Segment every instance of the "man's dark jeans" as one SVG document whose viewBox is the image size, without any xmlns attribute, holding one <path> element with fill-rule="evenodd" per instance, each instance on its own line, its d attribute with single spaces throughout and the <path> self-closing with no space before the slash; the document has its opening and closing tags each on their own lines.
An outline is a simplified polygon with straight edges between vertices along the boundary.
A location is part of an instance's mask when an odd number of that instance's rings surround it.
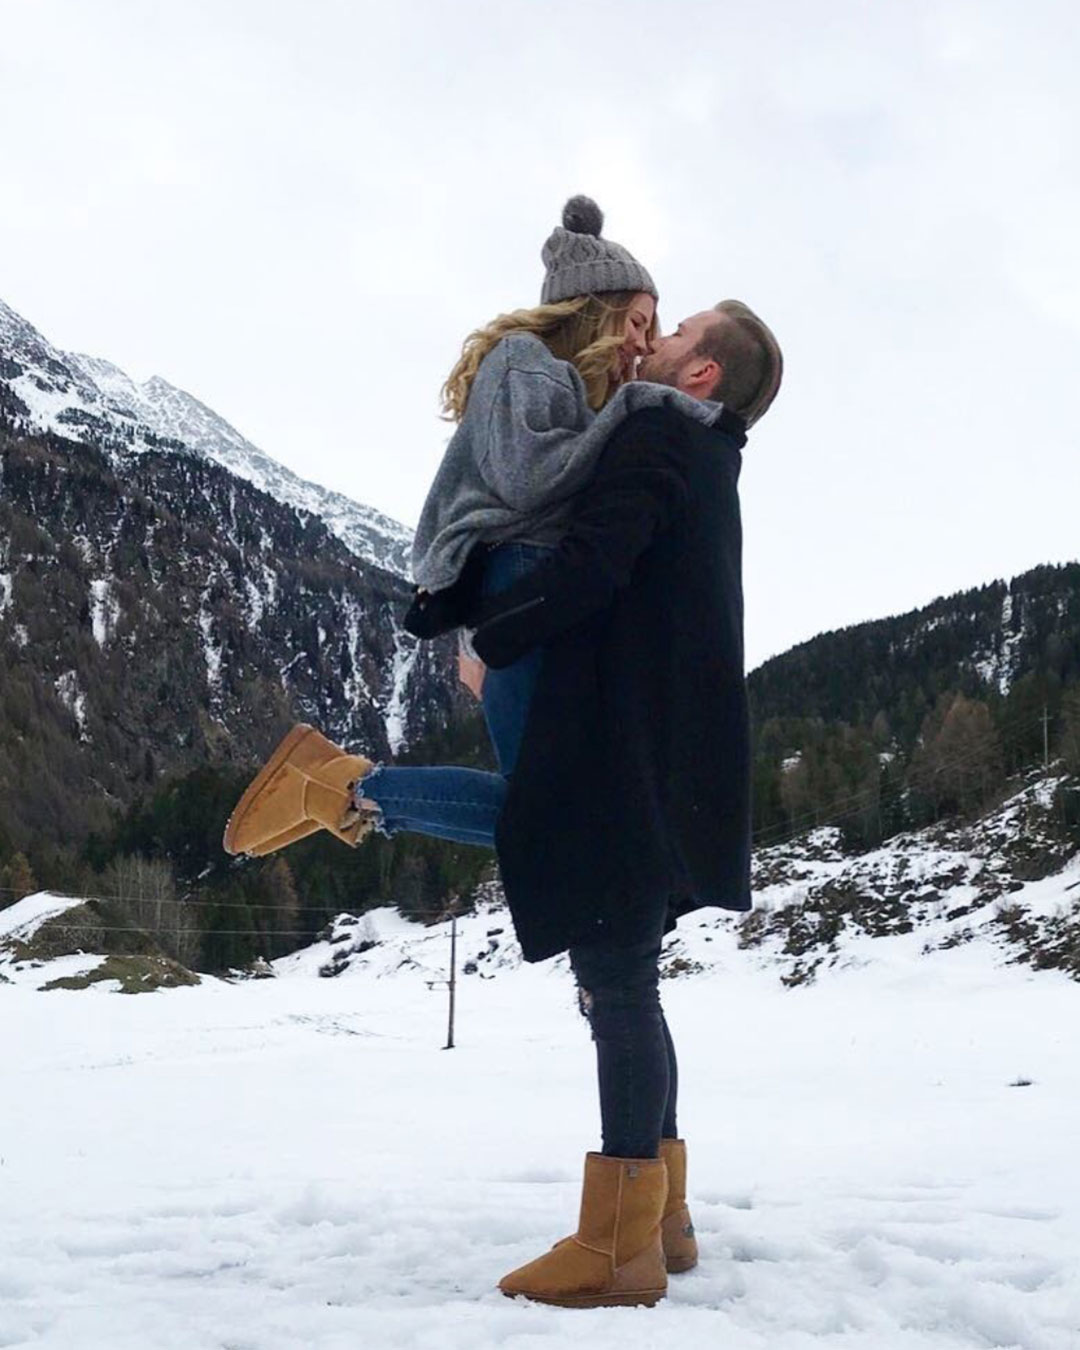
<svg viewBox="0 0 1080 1350">
<path fill-rule="evenodd" d="M 602 942 L 572 947 L 569 953 L 578 984 L 581 1009 L 590 1022 L 597 1053 L 604 1154 L 634 1158 L 657 1156 L 660 1137 L 676 1138 L 677 1064 L 674 1046 L 659 999 L 658 962 L 662 933 L 658 932 L 638 943 L 622 946 Z"/>
</svg>

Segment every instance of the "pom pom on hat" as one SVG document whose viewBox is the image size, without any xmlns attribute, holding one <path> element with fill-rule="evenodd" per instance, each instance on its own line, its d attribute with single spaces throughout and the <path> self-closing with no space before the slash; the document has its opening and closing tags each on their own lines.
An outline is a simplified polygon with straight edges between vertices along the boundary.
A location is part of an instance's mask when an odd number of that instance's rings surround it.
<svg viewBox="0 0 1080 1350">
<path fill-rule="evenodd" d="M 567 231 L 599 237 L 603 228 L 604 218 L 602 210 L 594 200 L 584 195 L 576 195 L 568 200 L 563 208 L 562 219 L 563 226 Z"/>
</svg>

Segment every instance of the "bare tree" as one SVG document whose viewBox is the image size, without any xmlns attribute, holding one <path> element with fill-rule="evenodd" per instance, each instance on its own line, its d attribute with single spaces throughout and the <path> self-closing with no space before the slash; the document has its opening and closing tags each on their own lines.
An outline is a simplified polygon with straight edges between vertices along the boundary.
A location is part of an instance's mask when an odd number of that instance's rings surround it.
<svg viewBox="0 0 1080 1350">
<path fill-rule="evenodd" d="M 138 855 L 118 857 L 111 862 L 104 875 L 105 898 L 114 900 L 133 928 L 151 935 L 164 953 L 183 964 L 190 965 L 197 956 L 201 939 L 200 930 L 192 907 L 176 896 L 175 880 L 169 863 L 161 859 L 149 859 Z"/>
<path fill-rule="evenodd" d="M 921 744 L 913 757 L 912 776 L 914 785 L 934 802 L 935 814 L 944 809 L 969 812 L 979 807 L 1001 775 L 1004 767 L 1001 746 L 986 703 L 956 694 L 943 696 L 923 723 Z"/>
</svg>

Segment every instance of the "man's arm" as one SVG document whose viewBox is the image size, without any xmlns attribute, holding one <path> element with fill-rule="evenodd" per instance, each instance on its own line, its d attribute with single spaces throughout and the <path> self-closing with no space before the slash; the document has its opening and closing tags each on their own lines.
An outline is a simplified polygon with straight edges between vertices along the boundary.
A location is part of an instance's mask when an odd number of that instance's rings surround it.
<svg viewBox="0 0 1080 1350">
<path fill-rule="evenodd" d="M 528 335 L 510 334 L 496 348 L 499 359 L 484 364 L 470 397 L 482 422 L 481 453 L 477 464 L 488 486 L 514 511 L 531 512 L 572 497 L 589 483 L 602 452 L 630 417 L 641 411 L 663 407 L 710 424 L 722 413 L 720 405 L 699 400 L 674 388 L 636 380 L 623 385 L 599 412 L 591 411 L 581 377 L 571 363 L 554 358 L 541 341 Z"/>
<path fill-rule="evenodd" d="M 684 462 L 684 443 L 677 417 L 652 408 L 634 415 L 613 435 L 603 453 L 592 481 L 581 491 L 568 534 L 550 558 L 509 589 L 481 599 L 468 619 L 477 629 L 473 638 L 474 648 L 487 665 L 496 669 L 510 664 L 534 646 L 542 645 L 608 606 L 619 589 L 629 584 L 635 563 L 657 533 L 669 526 L 684 506 L 687 492 Z"/>
</svg>

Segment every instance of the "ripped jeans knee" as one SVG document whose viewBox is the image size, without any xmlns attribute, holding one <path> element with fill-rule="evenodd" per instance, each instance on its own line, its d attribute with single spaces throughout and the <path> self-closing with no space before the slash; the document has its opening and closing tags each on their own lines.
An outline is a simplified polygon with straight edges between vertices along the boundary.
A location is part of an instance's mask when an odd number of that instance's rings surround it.
<svg viewBox="0 0 1080 1350">
<path fill-rule="evenodd" d="M 664 1122 L 675 1117 L 671 1091 L 674 1078 L 669 1039 L 659 997 L 657 958 L 659 942 L 628 948 L 601 946 L 572 948 L 571 959 L 576 978 L 578 1009 L 588 1022 L 596 1050 L 600 1098 L 603 1153 L 623 1157 L 656 1157 Z"/>
<path fill-rule="evenodd" d="M 370 770 L 352 785 L 352 801 L 357 810 L 371 818 L 374 831 L 387 838 L 392 837 L 393 832 L 387 827 L 383 808 L 378 801 L 372 798 L 367 790 L 376 784 L 385 771 L 385 767 L 382 762 L 376 762 Z"/>
</svg>

